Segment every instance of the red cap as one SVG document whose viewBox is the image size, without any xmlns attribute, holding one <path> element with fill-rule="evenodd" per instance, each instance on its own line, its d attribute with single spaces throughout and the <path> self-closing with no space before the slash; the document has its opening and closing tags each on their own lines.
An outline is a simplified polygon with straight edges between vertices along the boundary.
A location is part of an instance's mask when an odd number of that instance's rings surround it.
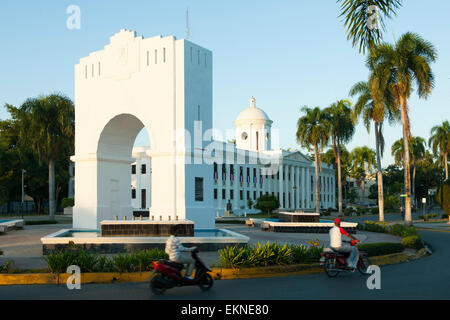
<svg viewBox="0 0 450 320">
<path fill-rule="evenodd" d="M 337 217 L 334 221 L 335 225 L 337 223 L 339 223 L 342 221 L 338 218 Z"/>
</svg>

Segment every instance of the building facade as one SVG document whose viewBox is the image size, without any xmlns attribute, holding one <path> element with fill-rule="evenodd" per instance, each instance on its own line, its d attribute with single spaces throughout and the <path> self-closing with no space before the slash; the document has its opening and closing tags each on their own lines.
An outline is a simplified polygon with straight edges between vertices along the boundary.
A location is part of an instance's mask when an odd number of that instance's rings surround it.
<svg viewBox="0 0 450 320">
<path fill-rule="evenodd" d="M 236 143 L 214 141 L 213 146 L 219 160 L 212 163 L 210 173 L 213 189 L 213 200 L 216 216 L 222 215 L 228 206 L 234 214 L 241 215 L 245 213 L 254 213 L 258 211 L 253 208 L 258 198 L 265 194 L 269 194 L 275 196 L 279 199 L 281 208 L 291 210 L 315 210 L 315 173 L 314 162 L 299 151 L 291 151 L 279 149 L 275 150 L 271 148 L 272 141 L 271 132 L 272 121 L 262 109 L 256 107 L 255 99 L 251 98 L 250 106 L 242 111 L 234 122 L 236 138 Z M 152 170 L 150 148 L 146 147 L 134 147 L 132 156 L 136 159 L 131 168 L 131 188 L 132 206 L 135 212 L 148 211 L 151 207 Z M 320 202 L 322 209 L 336 208 L 335 189 L 335 178 L 334 169 L 330 166 L 323 164 L 319 177 Z M 270 162 L 271 166 L 270 170 L 266 164 Z"/>
</svg>

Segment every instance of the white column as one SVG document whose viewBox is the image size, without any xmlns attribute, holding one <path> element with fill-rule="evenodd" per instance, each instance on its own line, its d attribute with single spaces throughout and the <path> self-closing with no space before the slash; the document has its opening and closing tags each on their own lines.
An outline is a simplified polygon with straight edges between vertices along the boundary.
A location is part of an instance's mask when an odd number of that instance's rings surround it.
<svg viewBox="0 0 450 320">
<path fill-rule="evenodd" d="M 311 185 L 310 172 L 310 168 L 307 168 L 306 171 L 306 188 L 307 192 L 306 194 L 307 208 L 311 208 Z"/>
<path fill-rule="evenodd" d="M 283 203 L 283 183 L 284 185 L 283 176 L 283 164 L 280 164 L 279 169 L 279 197 L 280 207 L 283 208 L 284 208 Z"/>
<path fill-rule="evenodd" d="M 218 209 L 220 213 L 223 210 L 222 197 L 223 182 L 222 177 L 222 164 L 218 164 L 217 167 L 218 177 L 217 181 L 218 199 Z"/>
<path fill-rule="evenodd" d="M 289 209 L 290 208 L 289 203 L 289 196 L 288 196 L 291 191 L 290 187 L 289 186 L 289 176 L 288 176 L 290 173 L 290 166 L 286 165 L 285 168 L 285 178 L 284 182 L 285 182 L 284 188 L 285 192 L 285 207 Z"/>
<path fill-rule="evenodd" d="M 290 183 L 291 205 L 291 209 L 295 209 L 295 190 L 294 192 L 293 187 L 295 184 L 295 168 L 294 166 L 290 166 L 290 178 L 291 176 Z"/>
<path fill-rule="evenodd" d="M 295 208 L 301 208 L 300 201 L 301 203 L 300 194 L 300 167 L 296 167 L 296 181 L 295 185 L 296 187 L 296 203 L 294 207 Z"/>
</svg>

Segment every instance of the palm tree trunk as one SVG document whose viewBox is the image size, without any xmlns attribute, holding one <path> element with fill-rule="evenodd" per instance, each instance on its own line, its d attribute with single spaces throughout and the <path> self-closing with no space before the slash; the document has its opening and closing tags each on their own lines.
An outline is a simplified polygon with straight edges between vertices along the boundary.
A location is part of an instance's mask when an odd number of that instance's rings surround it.
<svg viewBox="0 0 450 320">
<path fill-rule="evenodd" d="M 377 173 L 378 193 L 378 197 L 379 217 L 379 221 L 382 222 L 384 221 L 384 205 L 383 182 L 383 176 L 381 162 L 381 148 L 380 141 L 381 127 L 382 126 L 377 123 L 375 123 L 376 146 L 377 166 Z"/>
<path fill-rule="evenodd" d="M 363 179 L 361 183 L 362 187 L 361 205 L 363 205 L 364 207 L 365 191 L 365 179 Z"/>
<path fill-rule="evenodd" d="M 316 144 L 314 148 L 315 154 L 315 174 L 316 178 L 315 185 L 315 193 L 316 197 L 315 201 L 316 207 L 316 212 L 319 213 L 320 213 L 320 207 L 319 188 L 319 169 L 318 156 L 319 158 L 318 152 L 318 148 Z"/>
<path fill-rule="evenodd" d="M 406 225 L 412 225 L 411 199 L 410 194 L 411 196 L 410 173 L 410 165 L 409 142 L 409 123 L 408 118 L 406 101 L 404 97 L 400 97 L 401 113 L 403 128 L 404 157 L 404 162 L 405 194 L 405 221 Z"/>
<path fill-rule="evenodd" d="M 342 186 L 341 169 L 340 152 L 340 148 L 341 147 L 337 146 L 337 158 L 338 176 L 338 207 L 339 215 L 342 215 L 343 210 L 342 209 Z"/>
<path fill-rule="evenodd" d="M 54 159 L 50 159 L 49 162 L 49 210 L 50 220 L 54 220 L 55 218 L 55 163 Z"/>
<path fill-rule="evenodd" d="M 448 154 L 446 153 L 444 153 L 444 160 L 445 172 L 446 180 L 450 179 L 449 178 L 448 163 Z"/>
<path fill-rule="evenodd" d="M 416 207 L 416 203 L 415 190 L 415 185 L 416 169 L 415 159 L 414 158 L 413 165 L 413 170 L 412 187 L 412 206 L 415 207 Z"/>
</svg>

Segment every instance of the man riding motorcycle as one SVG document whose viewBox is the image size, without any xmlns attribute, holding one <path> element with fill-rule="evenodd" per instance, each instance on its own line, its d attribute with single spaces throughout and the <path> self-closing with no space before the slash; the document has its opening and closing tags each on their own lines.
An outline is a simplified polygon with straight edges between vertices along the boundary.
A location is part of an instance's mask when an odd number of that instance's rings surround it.
<svg viewBox="0 0 450 320">
<path fill-rule="evenodd" d="M 361 242 L 346 231 L 342 228 L 340 226 L 341 221 L 337 217 L 334 221 L 335 226 L 329 230 L 330 240 L 330 247 L 334 250 L 341 253 L 350 253 L 350 254 L 346 261 L 348 266 L 354 269 L 357 267 L 357 262 L 359 258 L 359 249 L 355 246 L 342 246 L 342 234 L 357 242 Z"/>
<path fill-rule="evenodd" d="M 186 269 L 185 278 L 192 279 L 191 275 L 195 266 L 195 261 L 190 252 L 196 251 L 198 249 L 195 247 L 189 248 L 183 246 L 179 240 L 175 236 L 175 234 L 171 234 L 169 238 L 166 243 L 165 251 L 169 256 L 169 260 L 181 264 L 186 264 Z M 189 252 L 189 254 L 183 254 L 183 252 Z"/>
</svg>

